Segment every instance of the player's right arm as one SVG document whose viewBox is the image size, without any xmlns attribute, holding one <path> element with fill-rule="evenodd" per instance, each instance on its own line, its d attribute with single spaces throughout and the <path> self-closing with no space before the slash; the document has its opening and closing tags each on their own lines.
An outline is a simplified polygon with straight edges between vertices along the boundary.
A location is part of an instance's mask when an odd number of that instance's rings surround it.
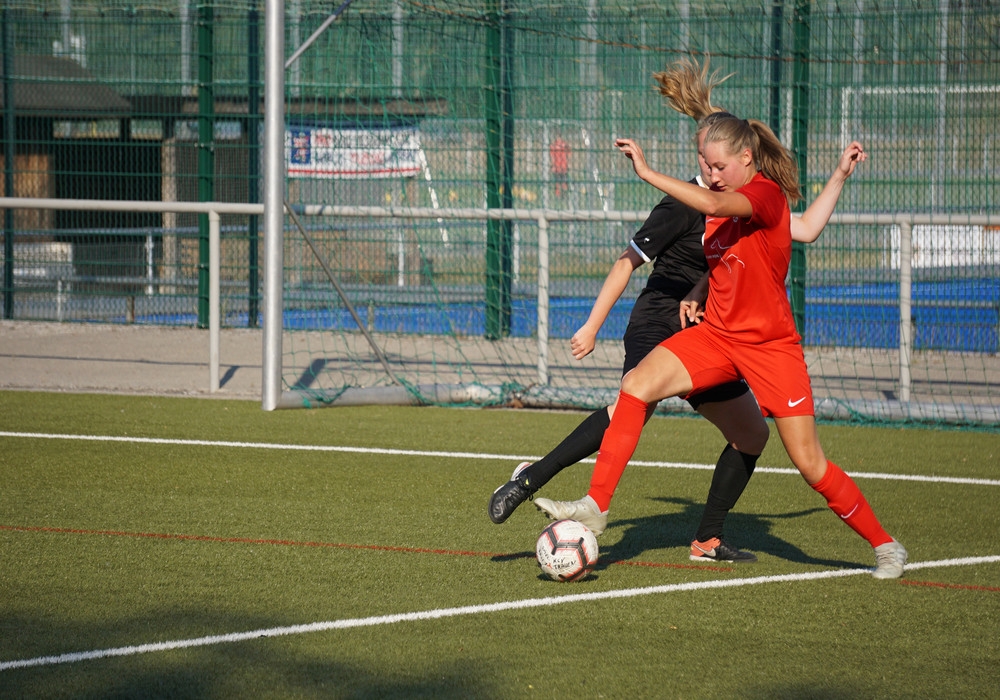
<svg viewBox="0 0 1000 700">
<path fill-rule="evenodd" d="M 607 318 L 611 310 L 626 289 L 633 271 L 646 262 L 634 247 L 629 246 L 619 257 L 612 266 L 593 305 L 587 321 L 572 337 L 570 341 L 571 351 L 575 359 L 580 360 L 592 352 L 595 346 L 597 334 Z"/>
<path fill-rule="evenodd" d="M 614 145 L 632 162 L 634 171 L 639 178 L 685 205 L 708 216 L 750 218 L 754 213 L 752 202 L 742 193 L 737 191 L 719 191 L 704 187 L 657 172 L 648 165 L 641 147 L 633 139 L 617 138 Z"/>
</svg>

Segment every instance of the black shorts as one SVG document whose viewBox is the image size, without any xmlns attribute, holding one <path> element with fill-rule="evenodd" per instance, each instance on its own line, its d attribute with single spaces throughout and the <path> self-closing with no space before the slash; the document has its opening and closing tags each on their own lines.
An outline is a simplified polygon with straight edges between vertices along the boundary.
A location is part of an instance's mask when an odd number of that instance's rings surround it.
<svg viewBox="0 0 1000 700">
<path fill-rule="evenodd" d="M 639 323 L 631 322 L 627 326 L 623 339 L 625 354 L 622 373 L 623 376 L 638 365 L 644 357 L 648 354 L 664 340 L 680 330 L 679 319 L 675 324 L 659 322 L 660 323 L 643 322 Z"/>
<path fill-rule="evenodd" d="M 638 365 L 644 357 L 664 340 L 680 330 L 678 321 L 674 324 L 651 323 L 647 321 L 642 323 L 629 323 L 623 338 L 625 353 L 622 374 L 623 376 Z M 720 402 L 738 398 L 749 391 L 749 386 L 741 380 L 716 386 L 691 396 L 686 399 L 693 409 L 697 410 L 702 403 Z"/>
<path fill-rule="evenodd" d="M 722 402 L 740 397 L 749 391 L 749 386 L 742 380 L 737 381 L 728 382 L 687 397 L 687 401 L 696 411 L 702 403 Z"/>
</svg>

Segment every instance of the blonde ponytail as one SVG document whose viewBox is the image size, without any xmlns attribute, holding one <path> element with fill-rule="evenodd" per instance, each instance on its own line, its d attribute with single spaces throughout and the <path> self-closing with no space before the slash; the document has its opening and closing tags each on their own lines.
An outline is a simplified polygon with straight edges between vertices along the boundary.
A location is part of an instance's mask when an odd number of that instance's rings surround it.
<svg viewBox="0 0 1000 700">
<path fill-rule="evenodd" d="M 756 120 L 748 120 L 750 126 L 758 136 L 759 148 L 754 153 L 755 160 L 758 168 L 764 176 L 776 182 L 781 188 L 792 207 L 803 198 L 799 188 L 797 162 L 792 154 L 780 141 L 770 128 L 763 122 Z"/>
<path fill-rule="evenodd" d="M 680 59 L 665 71 L 654 73 L 653 77 L 658 84 L 657 91 L 664 97 L 671 108 L 700 122 L 710 114 L 724 111 L 719 107 L 714 106 L 711 101 L 712 90 L 734 74 L 720 76 L 718 71 L 709 74 L 710 57 L 706 56 L 704 64 L 700 66 L 692 59 Z"/>
</svg>

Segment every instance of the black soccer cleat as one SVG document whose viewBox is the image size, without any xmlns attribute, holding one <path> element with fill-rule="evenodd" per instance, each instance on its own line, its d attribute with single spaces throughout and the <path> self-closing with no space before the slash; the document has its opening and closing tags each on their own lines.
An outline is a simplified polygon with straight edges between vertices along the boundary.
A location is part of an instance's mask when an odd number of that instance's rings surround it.
<svg viewBox="0 0 1000 700">
<path fill-rule="evenodd" d="M 521 472 L 532 463 L 523 461 L 514 471 L 510 479 L 495 490 L 491 496 L 488 508 L 488 514 L 493 523 L 500 524 L 505 522 L 518 506 L 526 500 L 530 500 L 532 493 L 518 478 Z"/>
<path fill-rule="evenodd" d="M 757 563 L 757 557 L 750 552 L 743 551 L 728 544 L 719 538 L 713 538 L 703 542 L 695 541 L 691 543 L 690 559 L 694 561 L 708 561 L 738 563 Z"/>
</svg>

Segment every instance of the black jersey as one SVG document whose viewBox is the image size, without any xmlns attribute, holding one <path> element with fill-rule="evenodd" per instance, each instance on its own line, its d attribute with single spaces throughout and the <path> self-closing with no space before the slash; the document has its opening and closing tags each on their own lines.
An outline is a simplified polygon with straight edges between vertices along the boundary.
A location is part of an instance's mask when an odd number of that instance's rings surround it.
<svg viewBox="0 0 1000 700">
<path fill-rule="evenodd" d="M 654 263 L 646 284 L 636 301 L 630 316 L 630 325 L 652 323 L 657 326 L 666 324 L 675 331 L 679 329 L 679 304 L 708 269 L 702 245 L 705 228 L 704 215 L 668 196 L 664 196 L 651 212 L 630 243 L 646 260 Z"/>
</svg>

